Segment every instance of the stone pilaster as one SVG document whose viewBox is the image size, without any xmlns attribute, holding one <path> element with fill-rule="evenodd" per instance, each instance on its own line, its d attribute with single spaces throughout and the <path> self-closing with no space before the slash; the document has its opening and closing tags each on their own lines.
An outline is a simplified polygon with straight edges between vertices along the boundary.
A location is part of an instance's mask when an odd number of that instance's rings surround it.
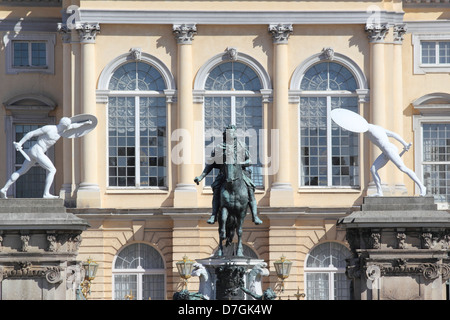
<svg viewBox="0 0 450 320">
<path fill-rule="evenodd" d="M 192 43 L 194 36 L 197 32 L 196 24 L 180 24 L 178 25 L 173 25 L 173 33 L 177 41 L 178 53 L 178 85 L 178 112 L 177 116 L 178 120 L 178 126 L 177 130 L 180 140 L 183 144 L 183 158 L 178 165 L 178 178 L 174 194 L 174 207 L 197 207 L 197 190 L 193 180 L 195 178 L 193 157 L 194 143 L 193 139 L 194 135 L 194 118 L 192 86 L 193 81 L 192 62 Z"/>
<path fill-rule="evenodd" d="M 59 23 L 57 29 L 57 30 L 61 37 L 63 45 L 63 116 L 69 118 L 73 116 L 72 107 L 71 70 L 72 72 L 71 59 L 72 52 L 71 43 L 72 36 L 71 34 L 71 30 L 64 24 Z M 73 178 L 72 174 L 73 162 L 73 139 L 62 139 L 63 147 L 63 183 L 60 192 L 60 198 L 64 199 L 66 207 L 71 207 L 75 205 L 72 198 L 72 188 Z"/>
<path fill-rule="evenodd" d="M 402 69 L 403 62 L 402 51 L 403 37 L 407 30 L 406 24 L 398 24 L 393 26 L 393 40 L 394 44 L 393 49 L 393 54 L 394 58 L 393 65 L 393 103 L 392 108 L 394 112 L 393 115 L 393 131 L 403 136 L 403 111 L 405 107 L 403 103 L 403 67 Z M 394 191 L 396 195 L 406 195 L 407 191 L 404 180 L 405 174 L 396 168 L 394 168 L 393 179 L 394 177 Z"/>
<path fill-rule="evenodd" d="M 274 158 L 278 160 L 277 168 L 278 168 L 273 180 L 270 193 L 270 206 L 274 207 L 293 206 L 294 204 L 293 191 L 291 183 L 290 162 L 290 152 L 289 139 L 285 139 L 290 133 L 290 129 L 289 122 L 290 118 L 289 113 L 289 95 L 288 44 L 289 37 L 293 32 L 293 28 L 291 24 L 274 24 L 269 26 L 268 31 L 272 35 L 274 50 L 273 72 L 274 76 L 273 106 L 274 114 L 274 121 L 273 125 L 274 129 L 278 131 L 279 140 L 278 147 L 278 155 Z"/>
</svg>

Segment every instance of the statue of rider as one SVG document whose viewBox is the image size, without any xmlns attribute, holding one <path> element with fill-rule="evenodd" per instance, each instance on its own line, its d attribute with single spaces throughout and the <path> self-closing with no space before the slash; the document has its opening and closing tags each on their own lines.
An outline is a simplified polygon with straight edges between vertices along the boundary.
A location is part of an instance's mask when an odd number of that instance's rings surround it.
<svg viewBox="0 0 450 320">
<path fill-rule="evenodd" d="M 247 148 L 236 138 L 236 127 L 233 125 L 228 125 L 223 132 L 223 142 L 218 145 L 212 150 L 210 159 L 208 161 L 201 175 L 197 177 L 195 177 L 194 182 L 198 184 L 206 176 L 210 173 L 212 169 L 219 169 L 219 173 L 211 186 L 213 191 L 212 210 L 212 214 L 206 223 L 213 224 L 217 221 L 217 214 L 220 208 L 220 192 L 222 184 L 225 182 L 225 177 L 222 169 L 225 162 L 226 164 L 226 157 L 227 143 L 230 143 L 236 139 L 238 147 L 245 152 L 245 160 L 242 164 L 243 179 L 248 189 L 249 203 L 250 210 L 252 214 L 252 221 L 257 225 L 258 225 L 263 223 L 257 215 L 257 203 L 254 195 L 255 189 L 255 185 L 251 179 L 250 158 Z"/>
</svg>

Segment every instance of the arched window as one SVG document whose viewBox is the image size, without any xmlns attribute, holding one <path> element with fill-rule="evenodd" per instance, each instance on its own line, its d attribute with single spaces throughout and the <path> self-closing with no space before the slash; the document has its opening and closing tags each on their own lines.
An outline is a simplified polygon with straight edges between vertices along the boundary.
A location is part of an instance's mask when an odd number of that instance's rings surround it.
<svg viewBox="0 0 450 320">
<path fill-rule="evenodd" d="M 222 133 L 226 126 L 234 123 L 241 134 L 241 138 L 245 139 L 245 143 L 250 152 L 251 160 L 253 165 L 251 168 L 253 181 L 257 187 L 263 187 L 262 168 L 262 164 L 258 155 L 260 140 L 260 131 L 263 127 L 263 118 L 262 97 L 261 92 L 262 86 L 261 79 L 252 67 L 240 61 L 228 61 L 216 65 L 209 73 L 204 84 L 205 95 L 204 102 L 205 156 L 209 157 L 214 146 L 222 141 Z M 211 185 L 217 174 L 216 170 L 205 178 L 205 185 Z"/>
<path fill-rule="evenodd" d="M 113 72 L 108 85 L 108 135 L 109 187 L 125 187 L 136 188 L 155 187 L 159 188 L 167 186 L 167 158 L 167 123 L 166 98 L 164 92 L 166 85 L 164 79 L 158 69 L 146 62 L 138 61 L 133 61 L 121 65 Z"/>
<path fill-rule="evenodd" d="M 358 87 L 357 80 L 352 72 L 341 63 L 329 61 L 322 61 L 309 67 L 304 73 L 299 86 L 300 92 L 300 136 L 301 186 L 319 186 L 326 187 L 345 186 L 356 187 L 360 186 L 359 149 L 359 135 L 342 129 L 331 120 L 330 111 L 336 108 L 344 108 L 358 113 Z"/>
<path fill-rule="evenodd" d="M 117 300 L 127 299 L 146 300 L 150 299 L 155 300 L 164 300 L 166 295 L 165 291 L 165 269 L 162 257 L 157 250 L 150 246 L 142 243 L 135 243 L 122 249 L 116 257 L 114 263 L 113 272 L 114 284 L 113 289 L 114 299 Z"/>
<path fill-rule="evenodd" d="M 345 259 L 351 257 L 351 252 L 343 245 L 333 242 L 328 242 L 316 246 L 307 256 L 305 268 L 306 288 L 306 299 L 311 300 L 346 300 L 350 299 L 350 287 L 351 283 L 345 274 L 346 263 Z"/>
</svg>

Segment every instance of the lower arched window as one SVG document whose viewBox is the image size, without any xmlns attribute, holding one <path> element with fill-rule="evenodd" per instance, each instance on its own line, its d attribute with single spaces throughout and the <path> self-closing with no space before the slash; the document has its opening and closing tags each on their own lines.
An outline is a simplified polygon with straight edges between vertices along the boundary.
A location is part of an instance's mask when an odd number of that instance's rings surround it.
<svg viewBox="0 0 450 320">
<path fill-rule="evenodd" d="M 130 299 L 133 300 L 164 300 L 166 295 L 165 291 L 165 272 L 164 263 L 161 255 L 157 250 L 150 246 L 142 243 L 136 243 L 123 248 L 116 257 L 113 268 L 113 299 L 118 300 Z"/>
<path fill-rule="evenodd" d="M 351 253 L 346 247 L 338 243 L 332 242 L 326 242 L 315 247 L 309 254 L 306 260 L 305 270 L 306 288 L 306 299 L 311 300 L 350 300 L 350 289 L 351 281 L 346 277 L 345 273 L 346 263 L 345 259 L 350 257 Z"/>
</svg>

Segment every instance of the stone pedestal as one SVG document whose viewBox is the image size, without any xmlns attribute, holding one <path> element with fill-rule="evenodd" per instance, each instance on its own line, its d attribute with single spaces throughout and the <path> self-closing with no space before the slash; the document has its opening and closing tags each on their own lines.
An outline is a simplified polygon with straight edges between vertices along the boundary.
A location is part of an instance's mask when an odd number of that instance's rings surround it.
<svg viewBox="0 0 450 320">
<path fill-rule="evenodd" d="M 359 300 L 438 300 L 445 299 L 445 282 L 450 278 L 450 259 L 448 255 L 450 243 L 450 213 L 443 211 L 438 211 L 434 201 L 433 197 L 366 197 L 360 211 L 355 212 L 348 216 L 339 220 L 338 224 L 346 229 L 347 237 L 353 256 L 347 260 L 347 276 L 353 280 L 354 299 Z"/>
<path fill-rule="evenodd" d="M 201 277 L 200 292 L 204 294 L 206 292 L 211 300 L 254 300 L 251 296 L 243 292 L 240 288 L 242 286 L 251 292 L 257 295 L 262 295 L 261 280 L 261 276 L 268 275 L 268 271 L 265 267 L 267 266 L 263 260 L 246 257 L 227 256 L 223 257 L 213 257 L 205 259 L 197 259 L 196 261 L 206 269 L 207 275 L 203 280 L 206 283 L 202 283 Z"/>
<path fill-rule="evenodd" d="M 66 211 L 62 199 L 0 199 L 0 300 L 72 300 L 76 298 L 76 290 L 80 282 L 84 279 L 83 270 L 76 258 L 81 241 L 81 234 L 88 226 L 87 222 Z"/>
</svg>

